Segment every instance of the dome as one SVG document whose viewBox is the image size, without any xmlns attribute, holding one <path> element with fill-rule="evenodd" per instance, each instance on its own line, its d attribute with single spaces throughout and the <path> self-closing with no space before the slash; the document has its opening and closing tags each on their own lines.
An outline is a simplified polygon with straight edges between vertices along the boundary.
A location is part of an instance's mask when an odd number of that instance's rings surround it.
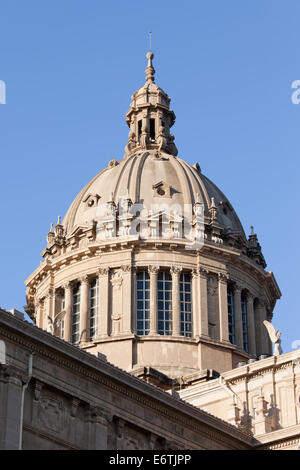
<svg viewBox="0 0 300 470">
<path fill-rule="evenodd" d="M 140 377 L 150 368 L 154 380 L 167 387 L 170 377 L 179 383 L 188 383 L 202 377 L 232 369 L 238 363 L 270 352 L 270 343 L 263 321 L 271 321 L 273 309 L 280 292 L 273 274 L 265 270 L 266 265 L 257 237 L 252 228 L 248 240 L 232 206 L 220 189 L 202 173 L 198 162 L 191 166 L 179 156 L 171 129 L 175 121 L 175 114 L 170 108 L 170 97 L 154 83 L 153 52 L 147 53 L 146 83 L 134 93 L 126 117 L 129 133 L 124 156 L 118 161 L 114 159 L 83 188 L 71 205 L 63 221 L 51 226 L 40 265 L 26 281 L 27 291 L 27 312 L 39 327 L 94 354 L 104 354 L 110 362 Z"/>
<path fill-rule="evenodd" d="M 69 209 L 63 222 L 67 236 L 78 226 L 90 225 L 99 215 L 99 206 L 112 200 L 116 205 L 126 194 L 133 203 L 141 203 L 149 210 L 157 204 L 184 207 L 184 205 L 194 206 L 196 202 L 203 204 L 205 219 L 208 224 L 211 218 L 210 209 L 214 205 L 216 209 L 216 219 L 222 231 L 227 237 L 231 234 L 238 236 L 246 243 L 246 238 L 241 224 L 233 208 L 228 200 L 215 184 L 202 174 L 198 164 L 191 166 L 182 159 L 166 153 L 158 154 L 153 150 L 136 153 L 119 162 L 112 160 L 107 167 L 92 179 L 83 189 L 76 198 Z"/>
<path fill-rule="evenodd" d="M 182 218 L 182 225 L 188 217 L 192 226 L 198 207 L 202 209 L 202 227 L 196 227 L 189 233 L 183 233 L 187 239 L 193 240 L 197 231 L 202 232 L 203 238 L 219 243 L 227 243 L 246 248 L 247 242 L 241 223 L 227 198 L 209 179 L 202 174 L 199 164 L 191 166 L 178 156 L 178 151 L 174 142 L 174 135 L 169 132 L 175 121 L 175 114 L 170 108 L 170 97 L 154 83 L 153 52 L 147 54 L 148 64 L 146 70 L 146 83 L 133 94 L 129 110 L 126 115 L 126 122 L 130 129 L 128 142 L 125 148 L 124 158 L 119 161 L 112 159 L 106 168 L 90 181 L 80 193 L 71 206 L 63 222 L 67 238 L 78 227 L 87 227 L 93 225 L 99 231 L 111 209 L 120 217 L 120 207 L 125 199 L 131 208 L 131 215 L 134 219 L 135 212 L 141 212 L 141 208 L 137 209 L 137 205 L 143 206 L 143 217 L 151 221 L 151 214 L 164 214 L 169 217 L 170 224 L 175 213 Z M 126 234 L 133 234 L 129 229 Z M 118 236 L 118 229 L 114 235 Z M 190 210 L 189 216 L 185 213 Z M 180 232 L 184 231 L 182 226 Z"/>
</svg>

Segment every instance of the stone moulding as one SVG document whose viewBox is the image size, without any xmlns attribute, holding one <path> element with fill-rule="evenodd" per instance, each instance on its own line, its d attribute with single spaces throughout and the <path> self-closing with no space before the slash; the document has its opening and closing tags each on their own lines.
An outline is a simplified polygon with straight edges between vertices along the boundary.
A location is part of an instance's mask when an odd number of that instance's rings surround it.
<svg viewBox="0 0 300 470">
<path fill-rule="evenodd" d="M 242 444 L 250 445 L 252 441 L 247 435 L 231 425 L 177 398 L 173 397 L 150 384 L 145 383 L 128 373 L 108 363 L 104 362 L 92 355 L 38 328 L 18 319 L 12 319 L 8 313 L 1 311 L 0 326 L 0 336 L 14 342 L 41 357 L 49 360 L 53 363 L 85 377 L 133 400 L 143 406 L 149 408 L 179 424 L 185 425 L 201 434 L 222 442 L 227 442 L 227 438 L 221 432 L 226 432 L 232 437 Z M 42 382 L 48 379 L 42 370 L 38 374 L 34 369 L 32 376 Z M 177 408 L 179 404 L 186 417 L 178 415 Z M 76 396 L 76 399 L 85 400 L 83 396 Z M 213 431 L 209 430 L 210 426 L 214 427 Z M 201 424 L 196 424 L 200 419 Z M 207 427 L 206 431 L 203 426 Z M 11 323 L 13 321 L 13 329 Z"/>
</svg>

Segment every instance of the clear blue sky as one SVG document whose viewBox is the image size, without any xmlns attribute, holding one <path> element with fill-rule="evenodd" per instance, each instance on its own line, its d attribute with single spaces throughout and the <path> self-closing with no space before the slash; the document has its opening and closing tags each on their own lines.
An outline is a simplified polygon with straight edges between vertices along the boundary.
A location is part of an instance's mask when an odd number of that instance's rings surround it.
<svg viewBox="0 0 300 470">
<path fill-rule="evenodd" d="M 253 223 L 270 270 L 274 272 L 283 295 L 275 308 L 273 323 L 282 332 L 284 352 L 290 351 L 292 341 L 300 339 L 299 316 L 299 204 L 300 106 L 291 103 L 291 83 L 300 78 L 299 46 L 300 42 L 300 0 L 189 0 L 185 1 L 105 0 L 0 0 L 0 77 L 7 85 L 7 105 L 0 105 L 0 137 L 1 175 L 0 197 L 1 231 L 0 305 L 4 308 L 21 308 L 26 303 L 24 281 L 39 264 L 51 221 L 56 222 L 58 214 L 63 216 L 80 189 L 113 158 L 121 159 L 129 130 L 123 118 L 129 107 L 131 93 L 144 83 L 148 30 L 154 31 L 152 44 L 155 55 L 156 81 L 170 96 L 177 119 L 173 129 L 180 156 L 190 163 L 199 162 L 203 172 L 223 190 L 235 208 L 248 234 Z"/>
</svg>

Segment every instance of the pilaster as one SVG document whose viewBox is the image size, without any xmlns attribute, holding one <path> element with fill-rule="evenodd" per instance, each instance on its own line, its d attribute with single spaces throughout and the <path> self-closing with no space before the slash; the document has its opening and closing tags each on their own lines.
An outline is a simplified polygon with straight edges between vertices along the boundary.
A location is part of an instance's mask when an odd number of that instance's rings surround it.
<svg viewBox="0 0 300 470">
<path fill-rule="evenodd" d="M 219 315 L 220 337 L 220 341 L 223 341 L 229 343 L 228 317 L 228 309 L 227 288 L 228 276 L 223 273 L 218 273 L 218 289 L 219 311 Z"/>
<path fill-rule="evenodd" d="M 88 321 L 89 299 L 89 280 L 88 276 L 84 275 L 80 280 L 81 284 L 81 298 L 80 321 L 80 343 L 84 343 L 87 342 L 88 338 Z"/>
<path fill-rule="evenodd" d="M 65 341 L 71 341 L 71 334 L 72 312 L 72 291 L 73 285 L 70 281 L 63 286 L 65 291 L 65 310 L 64 331 L 64 337 Z"/>
<path fill-rule="evenodd" d="M 180 336 L 180 274 L 183 268 L 175 266 L 170 267 L 170 271 L 172 278 L 172 326 L 173 324 L 172 332 L 172 336 Z"/>
<path fill-rule="evenodd" d="M 199 269 L 199 286 L 200 300 L 199 305 L 200 309 L 199 314 L 200 315 L 199 320 L 199 332 L 200 336 L 209 337 L 208 326 L 208 311 L 207 288 L 207 281 L 208 271 L 201 266 Z"/>
<path fill-rule="evenodd" d="M 257 355 L 256 346 L 255 326 L 254 309 L 254 300 L 253 296 L 249 291 L 247 294 L 247 322 L 248 336 L 249 354 L 255 357 Z"/>
<path fill-rule="evenodd" d="M 235 322 L 236 340 L 236 344 L 239 349 L 243 349 L 243 327 L 242 318 L 241 297 L 241 288 L 238 284 L 234 284 L 234 304 Z"/>
<path fill-rule="evenodd" d="M 108 324 L 109 306 L 108 302 L 109 298 L 109 267 L 101 267 L 98 271 L 98 286 L 99 284 L 98 293 L 98 338 L 104 337 L 108 335 Z"/>
<path fill-rule="evenodd" d="M 159 266 L 148 266 L 148 270 L 150 278 L 150 330 L 149 335 L 157 335 L 158 321 L 158 316 L 157 293 L 157 279 L 159 270 Z"/>
<path fill-rule="evenodd" d="M 0 365 L 0 446 L 0 450 L 18 450 L 19 446 L 20 433 L 21 413 L 22 389 L 23 382 L 22 381 L 22 373 L 12 366 Z"/>
<path fill-rule="evenodd" d="M 269 344 L 269 338 L 267 330 L 263 323 L 264 320 L 267 320 L 267 315 L 265 299 L 261 297 L 262 298 L 259 298 L 256 311 L 258 319 L 259 324 L 260 336 L 260 341 L 259 350 L 260 348 L 259 354 L 269 354 L 270 347 Z"/>
<path fill-rule="evenodd" d="M 132 333 L 133 328 L 132 319 L 132 268 L 131 264 L 121 265 L 123 279 L 122 290 L 123 288 L 122 295 L 122 301 L 123 307 L 122 312 L 123 316 L 122 320 L 123 320 L 122 326 L 123 330 L 123 333 Z"/>
</svg>

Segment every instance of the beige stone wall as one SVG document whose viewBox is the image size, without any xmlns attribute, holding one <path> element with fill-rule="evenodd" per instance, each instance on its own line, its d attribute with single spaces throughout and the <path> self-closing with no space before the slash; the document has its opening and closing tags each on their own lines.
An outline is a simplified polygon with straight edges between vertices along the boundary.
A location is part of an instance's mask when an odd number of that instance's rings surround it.
<svg viewBox="0 0 300 470">
<path fill-rule="evenodd" d="M 0 340 L 6 343 L 6 365 L 0 365 L 0 449 L 18 449 L 21 434 L 22 449 L 139 449 L 167 450 L 184 449 L 250 449 L 251 441 L 247 435 L 230 425 L 199 410 L 171 395 L 82 350 L 26 322 L 17 319 L 9 313 L 0 310 Z M 24 393 L 24 413 L 22 414 L 22 393 Z M 29 366 L 29 358 L 32 357 L 32 373 Z M 20 421 L 23 414 L 23 425 L 20 429 Z"/>
<path fill-rule="evenodd" d="M 109 361 L 127 370 L 145 366 L 154 367 L 170 375 L 179 377 L 204 369 L 214 369 L 220 372 L 232 369 L 240 361 L 246 361 L 251 357 L 270 351 L 270 344 L 262 321 L 267 317 L 267 304 L 270 309 L 273 302 L 269 284 L 269 277 L 260 266 L 245 258 L 243 267 L 239 269 L 231 259 L 241 255 L 232 248 L 220 246 L 211 250 L 207 246 L 202 254 L 187 249 L 178 242 L 170 251 L 170 244 L 164 240 L 152 246 L 150 242 L 142 245 L 139 240 L 125 241 L 121 247 L 104 242 L 100 244 L 82 237 L 78 241 L 78 246 L 59 251 L 49 258 L 27 281 L 29 303 L 33 309 L 31 314 L 38 326 L 71 342 L 72 316 L 72 287 L 77 282 L 81 283 L 80 330 L 78 336 L 81 340 L 80 346 L 95 354 L 101 352 L 107 355 Z M 157 335 L 157 301 L 154 290 L 159 270 L 166 270 L 172 274 L 173 290 L 172 310 L 173 337 Z M 229 283 L 248 293 L 248 323 L 249 351 L 245 353 L 241 339 L 241 312 L 237 309 L 236 315 L 237 345 L 229 343 L 227 296 L 227 288 Z M 150 334 L 140 338 L 136 334 L 136 276 L 140 269 L 151 272 L 150 281 L 151 298 L 150 317 Z M 192 295 L 193 331 L 192 338 L 183 337 L 178 333 L 180 300 L 178 296 L 180 272 L 189 272 L 192 277 Z M 88 322 L 88 285 L 94 279 L 98 279 L 99 292 L 97 322 L 97 335 L 91 340 L 87 338 Z M 256 299 L 265 299 L 259 305 L 258 314 L 255 310 Z M 65 306 L 62 310 L 61 295 L 65 294 Z M 242 266 L 242 256 L 239 262 Z"/>
</svg>

